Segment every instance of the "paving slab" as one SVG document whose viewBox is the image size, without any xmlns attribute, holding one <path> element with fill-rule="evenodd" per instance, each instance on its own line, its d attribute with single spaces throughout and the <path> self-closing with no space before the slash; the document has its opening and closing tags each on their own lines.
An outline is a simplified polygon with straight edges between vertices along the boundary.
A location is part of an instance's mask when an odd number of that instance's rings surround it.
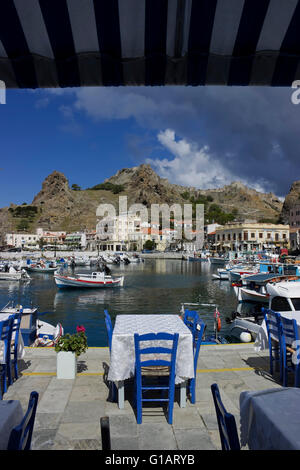
<svg viewBox="0 0 300 470">
<path fill-rule="evenodd" d="M 165 410 L 160 404 L 143 408 L 143 422 L 139 426 L 136 422 L 136 411 L 133 405 L 133 381 L 125 382 L 125 400 L 124 409 L 119 409 L 117 403 L 108 402 L 109 390 L 106 378 L 109 365 L 109 348 L 89 348 L 86 353 L 79 358 L 77 377 L 73 380 L 61 380 L 56 378 L 56 352 L 51 348 L 25 348 L 25 358 L 19 362 L 20 376 L 9 388 L 3 399 L 19 399 L 24 411 L 27 407 L 30 392 L 36 390 L 39 394 L 39 399 L 32 444 L 33 450 L 101 450 L 100 418 L 107 415 L 110 419 L 111 441 L 113 450 L 188 450 L 220 449 L 220 440 L 211 389 L 212 383 L 218 383 L 223 402 L 227 409 L 234 414 L 239 430 L 239 396 L 242 391 L 280 387 L 278 374 L 272 377 L 269 372 L 268 351 L 256 353 L 252 344 L 233 344 L 217 346 L 202 346 L 197 367 L 196 392 L 196 403 L 192 405 L 188 399 L 185 408 L 180 408 L 177 400 L 174 405 L 173 424 L 168 425 Z"/>
</svg>

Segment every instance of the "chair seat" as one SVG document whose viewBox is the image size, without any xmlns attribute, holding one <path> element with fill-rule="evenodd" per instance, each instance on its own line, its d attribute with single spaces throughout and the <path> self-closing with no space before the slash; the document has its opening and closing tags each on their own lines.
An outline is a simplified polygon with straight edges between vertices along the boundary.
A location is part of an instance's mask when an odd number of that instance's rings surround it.
<svg viewBox="0 0 300 470">
<path fill-rule="evenodd" d="M 168 366 L 150 366 L 146 367 L 141 367 L 141 371 L 143 376 L 168 376 L 170 373 L 170 367 Z"/>
</svg>

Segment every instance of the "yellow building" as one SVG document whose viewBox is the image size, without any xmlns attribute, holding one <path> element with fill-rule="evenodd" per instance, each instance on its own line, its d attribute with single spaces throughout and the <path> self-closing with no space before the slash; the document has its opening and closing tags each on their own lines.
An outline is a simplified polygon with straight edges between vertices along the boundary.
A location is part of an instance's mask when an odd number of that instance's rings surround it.
<svg viewBox="0 0 300 470">
<path fill-rule="evenodd" d="M 260 251 L 264 249 L 273 249 L 277 247 L 284 248 L 289 248 L 289 225 L 265 223 L 248 223 L 233 223 L 220 226 L 216 228 L 215 247 L 218 251 L 228 250 L 237 251 L 249 251 L 256 250 Z"/>
</svg>

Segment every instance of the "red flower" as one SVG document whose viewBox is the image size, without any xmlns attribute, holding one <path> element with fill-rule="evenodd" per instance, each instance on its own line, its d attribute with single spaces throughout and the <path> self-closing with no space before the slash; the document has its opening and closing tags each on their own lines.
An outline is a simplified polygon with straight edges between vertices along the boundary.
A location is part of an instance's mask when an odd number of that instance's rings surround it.
<svg viewBox="0 0 300 470">
<path fill-rule="evenodd" d="M 84 326 L 82 325 L 78 325 L 76 328 L 77 333 L 83 332 L 84 334 L 85 332 L 86 331 Z"/>
</svg>

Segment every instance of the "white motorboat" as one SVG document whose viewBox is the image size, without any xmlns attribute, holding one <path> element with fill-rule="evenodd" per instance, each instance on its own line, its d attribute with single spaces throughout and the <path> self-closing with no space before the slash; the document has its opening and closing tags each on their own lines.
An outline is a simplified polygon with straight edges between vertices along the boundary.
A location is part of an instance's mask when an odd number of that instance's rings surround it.
<svg viewBox="0 0 300 470">
<path fill-rule="evenodd" d="M 123 286 L 124 282 L 124 276 L 119 277 L 115 278 L 102 272 L 93 272 L 90 274 L 79 274 L 71 275 L 58 271 L 54 273 L 54 277 L 56 284 L 59 288 L 73 287 L 86 288 L 106 288 L 110 287 Z"/>
<path fill-rule="evenodd" d="M 277 276 L 272 278 L 270 274 L 270 280 L 265 284 L 265 288 L 267 299 L 265 303 L 265 307 L 284 315 L 288 317 L 294 318 L 300 323 L 300 276 Z M 239 313 L 240 307 L 231 320 L 231 334 L 239 336 L 242 333 L 250 333 L 252 340 L 255 340 L 261 328 L 264 317 L 264 315 L 259 307 L 251 314 L 243 316 Z M 245 335 L 240 339 L 250 337 Z"/>
<path fill-rule="evenodd" d="M 255 274 L 253 275 L 249 275 L 241 279 L 241 281 L 237 283 L 233 283 L 232 285 L 236 294 L 237 298 L 239 302 L 249 302 L 268 303 L 269 299 L 269 295 L 266 289 L 266 286 L 269 282 L 285 278 L 284 276 L 280 276 L 273 274 Z"/>
<path fill-rule="evenodd" d="M 28 281 L 31 279 L 27 272 L 23 269 L 17 271 L 13 266 L 9 267 L 8 271 L 1 271 L 0 274 L 0 280 L 5 281 Z"/>
</svg>

